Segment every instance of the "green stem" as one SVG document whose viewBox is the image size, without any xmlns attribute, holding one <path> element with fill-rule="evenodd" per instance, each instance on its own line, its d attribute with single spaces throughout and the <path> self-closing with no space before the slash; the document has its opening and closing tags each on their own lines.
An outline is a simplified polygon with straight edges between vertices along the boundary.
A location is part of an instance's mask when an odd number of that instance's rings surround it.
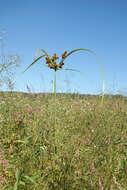
<svg viewBox="0 0 127 190">
<path fill-rule="evenodd" d="M 56 70 L 54 73 L 54 93 L 56 96 Z"/>
<path fill-rule="evenodd" d="M 54 73 L 54 99 L 55 107 L 54 111 L 55 119 L 55 127 L 56 125 L 56 70 Z"/>
<path fill-rule="evenodd" d="M 54 110 L 54 131 L 55 145 L 55 154 L 57 152 L 56 141 L 56 70 L 54 73 L 54 105 L 55 103 Z"/>
<path fill-rule="evenodd" d="M 101 105 L 103 105 L 104 101 L 105 89 L 105 82 L 103 80 L 102 88 L 102 92 Z"/>
</svg>

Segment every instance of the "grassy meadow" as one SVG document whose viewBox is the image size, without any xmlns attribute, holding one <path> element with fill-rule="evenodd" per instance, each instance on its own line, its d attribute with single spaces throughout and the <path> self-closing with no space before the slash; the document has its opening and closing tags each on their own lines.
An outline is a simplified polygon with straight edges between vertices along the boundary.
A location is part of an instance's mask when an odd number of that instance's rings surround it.
<svg viewBox="0 0 127 190">
<path fill-rule="evenodd" d="M 101 102 L 101 97 L 96 95 L 62 94 L 56 94 L 56 101 L 54 98 L 54 94 L 32 94 L 13 92 L 1 92 L 0 95 L 0 190 L 127 190 L 127 98 L 119 95 L 115 96 L 105 95 L 103 105 Z"/>
</svg>

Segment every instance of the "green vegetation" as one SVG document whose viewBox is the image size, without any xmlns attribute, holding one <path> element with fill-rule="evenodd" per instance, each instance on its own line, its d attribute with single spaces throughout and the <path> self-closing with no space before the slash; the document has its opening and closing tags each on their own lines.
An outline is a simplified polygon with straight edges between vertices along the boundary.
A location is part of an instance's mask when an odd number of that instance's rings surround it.
<svg viewBox="0 0 127 190">
<path fill-rule="evenodd" d="M 54 129 L 54 94 L 40 94 L 8 93 L 0 93 L 0 190 L 121 190 L 127 190 L 127 124 L 127 98 L 120 96 L 105 95 L 103 104 L 101 104 L 101 97 L 99 96 L 72 94 L 57 94 L 55 104 L 56 120 Z"/>
</svg>

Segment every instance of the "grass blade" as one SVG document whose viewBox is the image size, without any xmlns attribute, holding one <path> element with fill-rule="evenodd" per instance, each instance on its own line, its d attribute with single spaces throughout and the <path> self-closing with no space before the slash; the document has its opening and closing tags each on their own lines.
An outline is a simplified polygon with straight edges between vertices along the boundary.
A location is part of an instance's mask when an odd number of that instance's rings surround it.
<svg viewBox="0 0 127 190">
<path fill-rule="evenodd" d="M 33 184 L 36 184 L 35 180 L 31 177 L 26 175 L 25 177 L 24 175 L 25 178 Z"/>
<path fill-rule="evenodd" d="M 44 56 L 41 56 L 34 60 L 34 62 L 33 62 L 27 67 L 23 73 L 27 71 L 30 67 L 43 57 L 46 55 L 42 55 Z"/>
<path fill-rule="evenodd" d="M 73 53 L 77 51 L 83 51 L 81 50 L 89 52 L 93 54 L 97 54 L 95 52 L 87 48 L 81 48 L 79 49 L 75 49 L 69 52 L 66 57 L 67 57 Z"/>
<path fill-rule="evenodd" d="M 73 53 L 79 51 L 83 51 L 81 50 L 89 52 L 95 55 L 97 54 L 93 51 L 89 49 L 85 48 L 81 48 L 79 49 L 75 49 L 69 52 L 66 57 L 61 60 L 59 64 L 61 65 L 66 58 Z"/>
<path fill-rule="evenodd" d="M 50 56 L 48 54 L 44 49 L 40 48 L 35 55 L 35 59 L 40 52 L 41 50 L 45 55 L 46 56 Z"/>
<path fill-rule="evenodd" d="M 62 69 L 65 70 L 72 71 L 79 72 L 81 71 L 74 69 Z"/>
</svg>

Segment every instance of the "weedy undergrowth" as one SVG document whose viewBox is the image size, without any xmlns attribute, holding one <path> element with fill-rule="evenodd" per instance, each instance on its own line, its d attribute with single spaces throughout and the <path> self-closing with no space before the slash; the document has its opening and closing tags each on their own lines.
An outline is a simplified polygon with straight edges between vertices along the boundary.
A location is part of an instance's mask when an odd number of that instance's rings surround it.
<svg viewBox="0 0 127 190">
<path fill-rule="evenodd" d="M 0 190 L 14 190 L 14 188 L 18 190 L 70 190 L 102 190 L 112 190 L 127 189 L 127 182 L 126 178 L 127 174 L 127 108 L 127 98 L 117 96 L 105 95 L 105 99 L 103 107 L 100 107 L 100 97 L 92 95 L 61 94 L 57 94 L 56 103 L 57 108 L 56 112 L 57 114 L 56 127 L 57 133 L 55 134 L 57 150 L 58 151 L 54 152 L 54 139 L 53 135 L 54 117 L 52 113 L 54 106 L 54 94 L 35 94 L 13 93 L 4 93 L 0 98 L 0 158 Z"/>
</svg>

